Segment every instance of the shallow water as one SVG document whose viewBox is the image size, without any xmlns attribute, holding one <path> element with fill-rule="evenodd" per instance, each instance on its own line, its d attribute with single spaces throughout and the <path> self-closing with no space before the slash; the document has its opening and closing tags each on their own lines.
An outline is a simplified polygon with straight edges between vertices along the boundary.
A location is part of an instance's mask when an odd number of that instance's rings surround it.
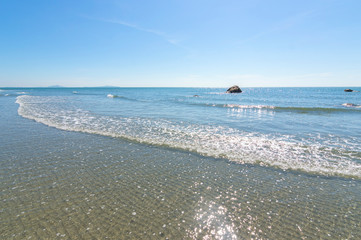
<svg viewBox="0 0 361 240">
<path fill-rule="evenodd" d="M 19 116 L 15 96 L 0 98 L 0 105 L 3 110 L 0 126 L 1 131 L 0 140 L 1 221 L 0 232 L 2 239 L 63 239 L 204 239 L 361 239 L 361 181 L 357 178 L 330 176 L 302 171 L 289 170 L 246 163 L 240 164 L 225 158 L 214 158 L 183 150 L 140 143 L 122 138 L 59 130 Z"/>
<path fill-rule="evenodd" d="M 50 126 L 69 131 L 76 131 L 122 138 L 138 142 L 194 152 L 207 156 L 219 158 L 220 157 L 239 163 L 250 163 L 285 169 L 297 170 L 329 176 L 337 175 L 361 178 L 361 128 L 361 96 L 360 92 L 346 93 L 339 88 L 301 88 L 245 89 L 243 94 L 224 94 L 223 89 L 188 89 L 176 88 L 170 89 L 154 88 L 135 89 L 119 88 L 85 88 L 74 91 L 70 89 L 29 89 L 27 94 L 18 96 L 15 102 L 19 104 L 18 113 L 22 116 Z M 353 101 L 352 105 L 345 105 L 345 101 Z"/>
</svg>

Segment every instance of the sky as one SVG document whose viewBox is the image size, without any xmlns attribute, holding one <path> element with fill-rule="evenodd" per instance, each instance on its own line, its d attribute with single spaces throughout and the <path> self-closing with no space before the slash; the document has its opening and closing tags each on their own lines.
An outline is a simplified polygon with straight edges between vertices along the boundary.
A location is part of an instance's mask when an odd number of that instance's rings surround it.
<svg viewBox="0 0 361 240">
<path fill-rule="evenodd" d="M 57 85 L 72 87 L 112 86 L 129 87 L 228 87 L 235 84 L 241 87 L 276 87 L 361 86 L 361 0 L 304 0 L 300 1 L 282 0 L 84 0 L 0 0 L 0 87 L 43 87 Z"/>
</svg>

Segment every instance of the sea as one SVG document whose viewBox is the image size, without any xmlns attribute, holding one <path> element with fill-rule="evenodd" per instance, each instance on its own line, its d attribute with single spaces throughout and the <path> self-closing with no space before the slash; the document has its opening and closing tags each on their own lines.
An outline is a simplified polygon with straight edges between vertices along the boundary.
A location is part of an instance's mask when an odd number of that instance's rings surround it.
<svg viewBox="0 0 361 240">
<path fill-rule="evenodd" d="M 1 117 L 0 122 L 0 239 L 361 239 L 361 87 L 355 87 L 353 92 L 344 92 L 345 87 L 299 88 L 242 88 L 242 93 L 228 94 L 225 88 L 127 88 L 106 87 L 102 88 L 0 88 Z"/>
</svg>

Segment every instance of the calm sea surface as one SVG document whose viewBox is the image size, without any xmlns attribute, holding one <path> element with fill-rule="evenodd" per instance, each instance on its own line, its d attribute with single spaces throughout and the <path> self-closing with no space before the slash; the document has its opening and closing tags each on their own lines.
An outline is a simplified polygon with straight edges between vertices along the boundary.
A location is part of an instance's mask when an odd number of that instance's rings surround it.
<svg viewBox="0 0 361 240">
<path fill-rule="evenodd" d="M 2 115 L 0 119 L 0 181 L 1 187 L 0 236 L 4 239 L 53 238 L 66 239 L 302 239 L 361 239 L 361 88 L 354 88 L 355 92 L 344 92 L 342 88 L 245 88 L 241 94 L 224 94 L 226 89 L 202 88 L 1 88 L 0 93 L 0 104 Z"/>
</svg>

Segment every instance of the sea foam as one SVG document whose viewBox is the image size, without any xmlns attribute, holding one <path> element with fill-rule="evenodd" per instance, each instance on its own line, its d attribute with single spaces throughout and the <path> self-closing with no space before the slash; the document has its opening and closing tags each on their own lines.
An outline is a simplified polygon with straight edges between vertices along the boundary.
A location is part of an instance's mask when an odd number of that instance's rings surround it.
<svg viewBox="0 0 361 240">
<path fill-rule="evenodd" d="M 353 146 L 350 142 L 333 147 L 321 144 L 317 141 L 298 141 L 289 136 L 274 136 L 270 134 L 264 134 L 244 131 L 223 126 L 205 125 L 183 122 L 177 122 L 164 119 L 154 119 L 142 117 L 126 117 L 98 115 L 71 105 L 65 104 L 70 100 L 65 97 L 42 97 L 25 95 L 17 97 L 19 115 L 56 128 L 69 131 L 75 131 L 114 137 L 118 137 L 143 143 L 185 150 L 212 157 L 223 158 L 239 163 L 245 163 L 256 164 L 284 169 L 301 170 L 307 172 L 326 175 L 340 175 L 361 178 L 361 154 L 358 149 L 358 145 Z M 341 147 L 347 144 L 348 148 Z"/>
</svg>

